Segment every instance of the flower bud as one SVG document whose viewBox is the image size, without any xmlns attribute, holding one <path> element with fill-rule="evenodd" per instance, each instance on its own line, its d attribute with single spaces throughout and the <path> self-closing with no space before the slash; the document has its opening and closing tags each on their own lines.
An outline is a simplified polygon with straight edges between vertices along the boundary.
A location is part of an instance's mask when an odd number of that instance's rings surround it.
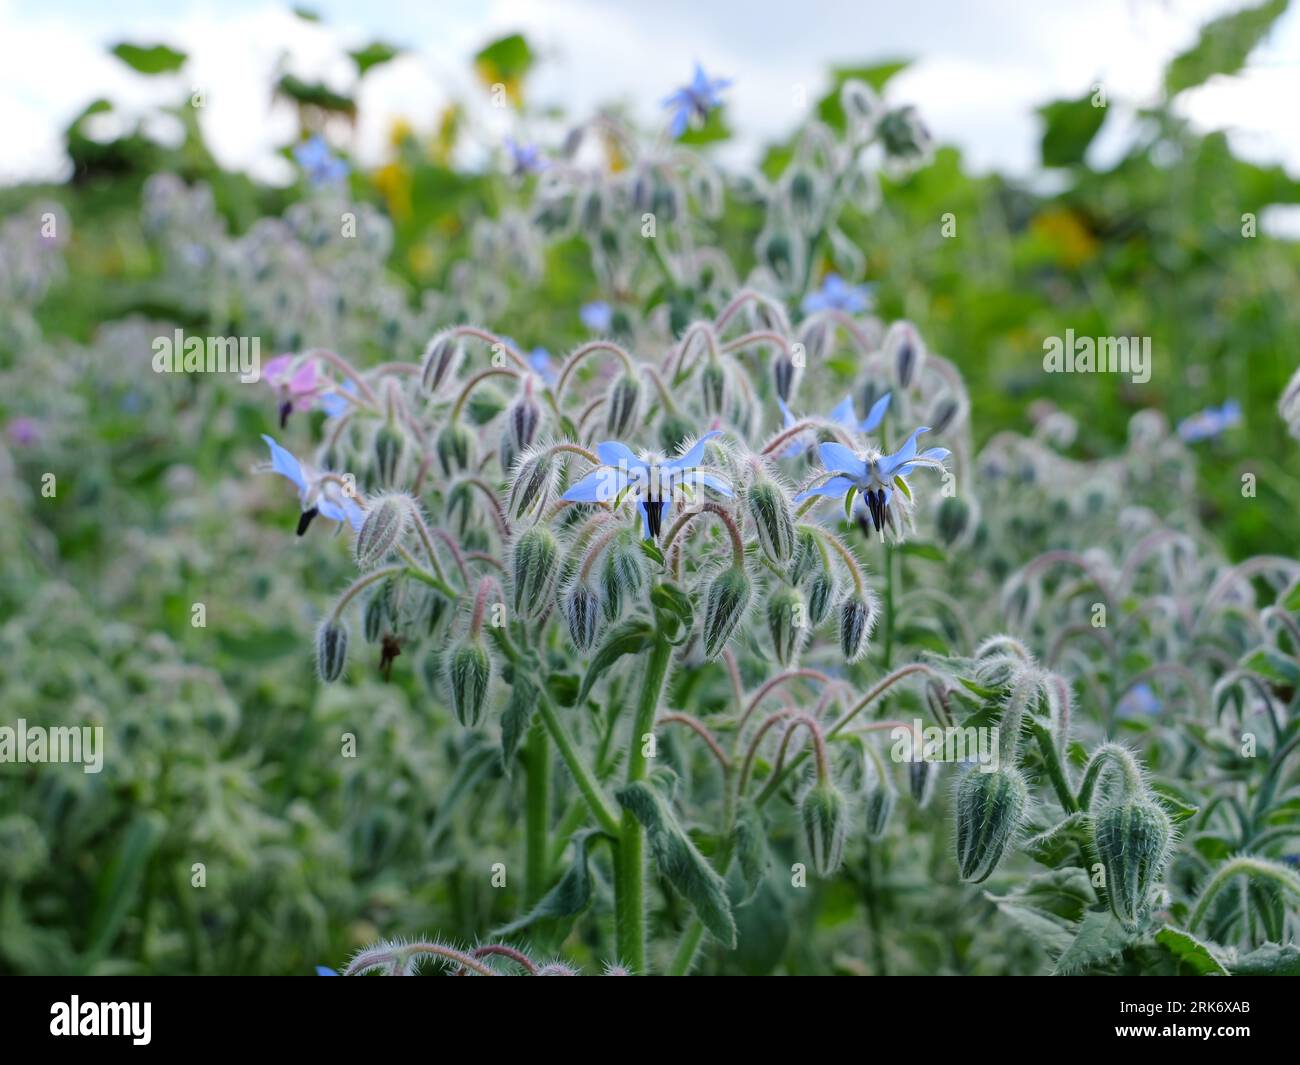
<svg viewBox="0 0 1300 1065">
<path fill-rule="evenodd" d="M 800 373 L 800 369 L 789 352 L 781 351 L 772 361 L 773 380 L 777 394 L 784 401 L 788 402 L 795 389 Z M 819 327 L 810 332 L 818 336 L 825 336 L 825 331 Z M 805 347 L 811 352 L 811 343 L 809 339 L 804 339 Z"/>
<path fill-rule="evenodd" d="M 891 815 L 896 804 L 897 795 L 893 787 L 886 782 L 880 782 L 867 789 L 864 798 L 866 817 L 866 832 L 869 839 L 877 841 L 883 838 Z"/>
<path fill-rule="evenodd" d="M 961 879 L 974 883 L 983 882 L 996 868 L 1019 826 L 1028 802 L 1028 792 L 1023 778 L 1017 769 L 1004 767 L 991 773 L 974 767 L 963 775 L 958 785 L 956 801 L 956 853 Z"/>
<path fill-rule="evenodd" d="M 564 611 L 572 642 L 581 652 L 589 649 L 595 642 L 599 622 L 600 606 L 597 596 L 580 581 L 574 583 L 565 598 Z"/>
<path fill-rule="evenodd" d="M 354 557 L 358 566 L 363 569 L 371 568 L 385 558 L 397 545 L 406 531 L 412 515 L 411 502 L 408 497 L 396 494 L 386 494 L 374 500 L 357 534 L 354 546 Z"/>
<path fill-rule="evenodd" d="M 942 499 L 937 512 L 937 528 L 942 539 L 946 545 L 951 546 L 959 540 L 967 529 L 970 518 L 970 506 L 958 496 L 950 496 Z"/>
<path fill-rule="evenodd" d="M 456 339 L 444 332 L 434 336 L 427 345 L 423 356 L 421 384 L 425 392 L 431 395 L 437 392 L 444 380 L 455 372 L 458 367 L 462 353 L 461 345 Z"/>
<path fill-rule="evenodd" d="M 372 593 L 368 600 L 363 615 L 363 637 L 369 643 L 375 643 L 380 639 L 388 619 L 387 596 L 382 588 Z"/>
<path fill-rule="evenodd" d="M 466 413 L 473 424 L 480 427 L 486 425 L 498 416 L 507 406 L 507 398 L 500 390 L 490 384 L 480 384 L 470 395 L 465 406 Z"/>
<path fill-rule="evenodd" d="M 386 487 L 390 487 L 395 483 L 398 467 L 405 448 L 405 438 L 396 425 L 384 424 L 377 431 L 374 442 L 374 450 L 377 474 L 379 482 Z"/>
<path fill-rule="evenodd" d="M 514 469 L 506 501 L 507 514 L 512 522 L 517 522 L 532 510 L 544 507 L 551 491 L 555 466 L 552 455 L 543 450 L 523 456 Z"/>
<path fill-rule="evenodd" d="M 800 168 L 793 171 L 788 185 L 791 214 L 801 227 L 807 227 L 814 217 L 817 194 L 817 183 L 813 174 L 807 169 Z"/>
<path fill-rule="evenodd" d="M 1113 913 L 1126 926 L 1135 928 L 1147 912 L 1153 887 L 1167 860 L 1172 830 L 1170 819 L 1163 809 L 1148 797 L 1134 797 L 1107 804 L 1092 819 L 1095 848 L 1106 872 L 1106 891 Z"/>
<path fill-rule="evenodd" d="M 846 80 L 841 87 L 840 94 L 841 105 L 847 117 L 855 122 L 867 125 L 873 124 L 878 118 L 881 108 L 881 102 L 879 97 L 869 84 L 855 78 Z"/>
<path fill-rule="evenodd" d="M 778 278 L 787 279 L 793 274 L 793 249 L 790 237 L 783 232 L 773 231 L 760 241 L 760 255 L 767 266 Z"/>
<path fill-rule="evenodd" d="M 456 717 L 463 727 L 476 727 L 482 719 L 486 703 L 486 696 L 491 674 L 491 662 L 487 650 L 479 640 L 472 639 L 459 646 L 452 654 L 448 672 L 451 700 Z"/>
<path fill-rule="evenodd" d="M 345 622 L 340 619 L 327 619 L 318 629 L 316 643 L 317 668 L 322 680 L 331 683 L 340 677 L 346 665 L 348 645 L 348 629 Z"/>
<path fill-rule="evenodd" d="M 845 597 L 840 606 L 840 625 L 839 629 L 841 649 L 846 661 L 851 662 L 855 661 L 865 653 L 870 635 L 874 627 L 876 611 L 873 596 L 853 593 Z"/>
<path fill-rule="evenodd" d="M 617 438 L 625 436 L 635 423 L 638 411 L 641 391 L 639 382 L 629 373 L 622 373 L 611 384 L 606 401 L 606 427 L 609 434 Z"/>
<path fill-rule="evenodd" d="M 751 593 L 751 581 L 743 569 L 738 567 L 729 567 L 721 572 L 712 582 L 708 589 L 703 630 L 705 656 L 713 658 L 721 652 L 744 615 Z"/>
<path fill-rule="evenodd" d="M 474 448 L 473 434 L 459 422 L 450 422 L 440 432 L 436 441 L 436 451 L 440 467 L 444 477 L 449 477 L 456 473 L 469 468 Z"/>
<path fill-rule="evenodd" d="M 937 772 L 936 763 L 918 757 L 908 763 L 908 773 L 909 791 L 913 801 L 919 808 L 926 808 L 932 796 Z M 919 738 L 912 741 L 919 744 Z"/>
<path fill-rule="evenodd" d="M 437 632 L 442 622 L 448 615 L 451 602 L 446 596 L 432 588 L 427 588 L 425 592 L 424 607 L 424 622 L 427 635 L 434 636 Z"/>
<path fill-rule="evenodd" d="M 926 354 L 925 347 L 914 327 L 908 322 L 896 322 L 890 329 L 884 341 L 885 351 L 890 354 L 895 378 L 900 388 L 907 389 L 920 373 Z"/>
<path fill-rule="evenodd" d="M 808 622 L 811 629 L 821 625 L 829 615 L 832 603 L 838 591 L 838 587 L 832 573 L 823 567 L 814 576 L 809 586 L 807 603 L 808 611 Z"/>
<path fill-rule="evenodd" d="M 705 364 L 701 373 L 701 391 L 702 401 L 705 412 L 711 416 L 721 415 L 725 410 L 728 397 L 728 383 L 725 368 L 716 359 L 710 358 Z"/>
<path fill-rule="evenodd" d="M 601 574 L 601 599 L 606 619 L 612 623 L 621 615 L 625 601 L 639 594 L 644 583 L 643 556 L 639 548 L 625 542 L 616 542 L 607 550 Z"/>
<path fill-rule="evenodd" d="M 806 609 L 803 596 L 798 589 L 784 584 L 770 595 L 767 604 L 767 622 L 777 660 L 784 667 L 789 665 L 799 652 L 807 630 Z"/>
<path fill-rule="evenodd" d="M 805 791 L 799 805 L 799 814 L 814 868 L 819 876 L 826 877 L 834 874 L 842 863 L 844 846 L 847 834 L 847 804 L 843 795 L 831 783 L 816 783 Z"/>
<path fill-rule="evenodd" d="M 802 585 L 818 571 L 825 568 L 825 562 L 818 540 L 817 534 L 806 526 L 797 529 L 791 567 L 788 574 L 789 580 L 796 585 Z"/>
<path fill-rule="evenodd" d="M 554 535 L 543 524 L 526 529 L 515 541 L 512 558 L 512 582 L 514 611 L 521 617 L 537 618 L 549 604 L 552 585 L 559 569 L 559 549 Z"/>
<path fill-rule="evenodd" d="M 777 567 L 782 568 L 789 564 L 794 552 L 795 540 L 795 531 L 788 498 L 775 482 L 760 473 L 745 491 L 746 506 L 757 532 L 760 547 L 765 557 Z"/>
<path fill-rule="evenodd" d="M 535 437 L 541 418 L 541 409 L 530 387 L 526 387 L 509 409 L 507 416 L 508 436 L 512 443 L 516 454 L 530 447 Z M 510 469 L 514 461 L 504 464 L 503 468 Z"/>
<path fill-rule="evenodd" d="M 927 423 L 935 437 L 943 433 L 954 423 L 961 408 L 959 402 L 951 396 L 943 396 L 935 403 L 927 419 Z"/>
<path fill-rule="evenodd" d="M 662 450 L 667 454 L 674 454 L 679 451 L 684 440 L 696 432 L 696 426 L 692 420 L 676 412 L 665 412 L 661 418 L 659 424 L 659 442 Z"/>
</svg>

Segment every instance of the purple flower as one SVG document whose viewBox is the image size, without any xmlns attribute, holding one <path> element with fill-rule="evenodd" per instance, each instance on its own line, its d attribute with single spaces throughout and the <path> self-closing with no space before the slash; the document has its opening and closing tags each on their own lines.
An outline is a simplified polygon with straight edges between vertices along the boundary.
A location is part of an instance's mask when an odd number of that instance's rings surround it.
<svg viewBox="0 0 1300 1065">
<path fill-rule="evenodd" d="M 710 79 L 705 73 L 701 65 L 697 63 L 692 83 L 678 89 L 663 101 L 663 105 L 673 110 L 670 126 L 671 136 L 675 139 L 680 137 L 687 129 L 693 119 L 702 124 L 713 109 L 721 105 L 721 91 L 732 84 L 731 79 Z"/>
<path fill-rule="evenodd" d="M 864 312 L 872 306 L 874 286 L 869 284 L 853 285 L 846 282 L 836 273 L 830 273 L 825 278 L 820 289 L 810 293 L 802 300 L 801 308 L 807 314 L 825 310 L 836 310 L 849 314 L 856 314 Z"/>
<path fill-rule="evenodd" d="M 590 332 L 604 334 L 611 330 L 613 314 L 610 305 L 604 301 L 593 301 L 582 306 L 580 310 L 580 321 Z"/>
<path fill-rule="evenodd" d="M 313 471 L 268 435 L 263 434 L 262 438 L 271 449 L 271 471 L 279 474 L 293 483 L 298 489 L 302 511 L 297 530 L 299 536 L 303 535 L 316 515 L 341 523 L 345 521 L 358 531 L 364 521 L 365 513 L 338 477 Z"/>
<path fill-rule="evenodd" d="M 324 138 L 318 134 L 296 146 L 293 151 L 295 159 L 312 184 L 318 186 L 342 182 L 347 177 L 350 168 L 347 163 L 332 152 Z"/>
<path fill-rule="evenodd" d="M 688 498 L 696 489 L 707 487 L 728 498 L 734 496 L 730 483 L 718 477 L 698 470 L 704 459 L 706 443 L 721 433 L 717 430 L 704 434 L 687 452 L 667 462 L 657 454 L 649 453 L 640 458 L 624 444 L 611 441 L 598 444 L 596 450 L 602 464 L 568 489 L 561 498 L 573 502 L 617 502 L 630 493 L 642 512 L 644 539 L 656 540 L 677 496 Z"/>
<path fill-rule="evenodd" d="M 1233 398 L 1224 402 L 1220 408 L 1209 407 L 1181 421 L 1177 429 L 1178 434 L 1185 443 L 1193 443 L 1217 437 L 1225 431 L 1242 422 L 1240 404 Z"/>
<path fill-rule="evenodd" d="M 514 176 L 520 176 L 539 173 L 547 168 L 549 164 L 542 156 L 538 145 L 532 142 L 526 143 L 517 142 L 508 136 L 505 140 L 505 146 L 510 157 Z"/>
<path fill-rule="evenodd" d="M 817 496 L 846 499 L 846 512 L 851 511 L 854 494 L 863 493 L 873 527 L 880 533 L 888 520 L 895 487 L 907 485 L 902 479 L 919 466 L 942 469 L 942 461 L 951 453 L 945 448 L 930 448 L 918 454 L 916 441 L 919 435 L 929 431 L 929 427 L 918 427 L 895 453 L 886 455 L 874 448 L 858 452 L 838 443 L 821 443 L 818 450 L 825 470 L 833 475 L 825 482 L 795 496 L 795 503 Z M 910 488 L 903 493 L 910 500 Z"/>
<path fill-rule="evenodd" d="M 858 422 L 852 398 L 848 396 L 832 410 L 828 419 L 847 428 L 851 431 L 867 433 L 876 429 L 881 423 L 889 406 L 892 393 L 886 393 L 873 404 L 864 421 Z M 808 449 L 811 441 L 809 437 L 795 438 L 782 453 L 782 457 L 787 458 L 797 457 Z M 799 421 L 784 401 L 778 398 L 778 403 L 782 412 L 784 428 L 790 428 Z"/>
<path fill-rule="evenodd" d="M 11 419 L 6 426 L 6 435 L 13 445 L 25 447 L 33 446 L 39 441 L 40 435 L 39 427 L 34 419 L 24 415 L 20 415 Z"/>
</svg>

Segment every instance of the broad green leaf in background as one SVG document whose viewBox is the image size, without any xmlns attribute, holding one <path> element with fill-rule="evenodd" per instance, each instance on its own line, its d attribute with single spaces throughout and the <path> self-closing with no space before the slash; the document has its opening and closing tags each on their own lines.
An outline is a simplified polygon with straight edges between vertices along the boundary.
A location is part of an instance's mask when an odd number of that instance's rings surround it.
<svg viewBox="0 0 1300 1065">
<path fill-rule="evenodd" d="M 154 75 L 173 72 L 180 69 L 187 59 L 187 54 L 162 44 L 143 46 L 122 42 L 112 48 L 110 52 L 141 74 Z"/>
<path fill-rule="evenodd" d="M 1288 0 L 1269 0 L 1263 4 L 1224 15 L 1206 24 L 1194 46 L 1173 59 L 1166 70 L 1165 89 L 1170 96 L 1201 84 L 1217 74 L 1234 74 L 1242 68 L 1251 52 L 1261 41 L 1288 6 Z"/>
<path fill-rule="evenodd" d="M 593 893 L 593 878 L 589 865 L 589 853 L 593 837 L 599 838 L 600 833 L 595 830 L 577 833 L 573 838 L 573 857 L 569 866 L 559 881 L 527 914 L 491 933 L 492 938 L 509 936 L 544 918 L 561 918 L 577 916 L 588 906 Z"/>
<path fill-rule="evenodd" d="M 348 53 L 358 68 L 358 74 L 363 76 L 374 67 L 389 62 L 401 53 L 401 49 L 381 41 L 374 41 L 360 49 Z"/>
<path fill-rule="evenodd" d="M 1089 92 L 1074 100 L 1058 100 L 1042 106 L 1037 111 L 1045 122 L 1041 142 L 1041 156 L 1043 164 L 1050 167 L 1065 167 L 1082 163 L 1087 150 L 1104 122 L 1107 112 L 1106 106 L 1094 106 L 1094 94 Z"/>
<path fill-rule="evenodd" d="M 474 56 L 475 69 L 483 85 L 490 90 L 497 85 L 503 86 L 509 100 L 517 106 L 522 102 L 522 83 L 535 61 L 534 55 L 525 38 L 519 34 L 512 34 L 493 41 Z"/>
</svg>

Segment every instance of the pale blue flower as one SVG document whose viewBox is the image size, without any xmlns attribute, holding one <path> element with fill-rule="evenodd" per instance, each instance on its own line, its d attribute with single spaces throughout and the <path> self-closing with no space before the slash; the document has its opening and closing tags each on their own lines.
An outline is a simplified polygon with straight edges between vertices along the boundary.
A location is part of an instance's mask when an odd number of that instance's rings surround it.
<svg viewBox="0 0 1300 1065">
<path fill-rule="evenodd" d="M 366 514 L 356 501 L 343 491 L 343 486 L 332 481 L 326 481 L 301 463 L 299 459 L 268 435 L 262 435 L 271 452 L 271 470 L 286 478 L 298 488 L 302 512 L 298 527 L 298 535 L 303 535 L 312 520 L 317 514 L 330 520 L 342 523 L 346 521 L 355 530 L 359 530 Z"/>
<path fill-rule="evenodd" d="M 610 305 L 604 301 L 593 301 L 582 306 L 580 310 L 580 319 L 583 325 L 592 333 L 605 334 L 611 330 L 613 315 Z"/>
<path fill-rule="evenodd" d="M 689 497 L 698 488 L 708 488 L 729 499 L 734 494 L 729 483 L 723 479 L 698 469 L 704 459 L 706 444 L 721 433 L 717 430 L 705 434 L 684 454 L 667 461 L 652 453 L 640 458 L 624 444 L 612 441 L 597 444 L 596 451 L 602 464 L 572 486 L 563 494 L 562 499 L 573 502 L 616 502 L 628 493 L 636 501 L 642 514 L 645 539 L 656 540 L 677 496 Z"/>
<path fill-rule="evenodd" d="M 340 392 L 352 395 L 356 394 L 356 386 L 354 381 L 346 379 L 337 390 L 322 393 L 318 399 L 318 405 L 325 413 L 328 419 L 338 418 L 348 412 L 353 405 L 350 401 L 339 394 Z"/>
<path fill-rule="evenodd" d="M 693 119 L 703 123 L 713 109 L 721 105 L 721 91 L 732 84 L 731 79 L 712 79 L 707 76 L 701 65 L 697 63 L 692 83 L 678 89 L 663 101 L 664 106 L 673 110 L 670 126 L 670 134 L 675 140 L 685 132 Z"/>
<path fill-rule="evenodd" d="M 833 475 L 830 479 L 797 495 L 794 502 L 800 502 L 813 497 L 846 498 L 846 509 L 851 507 L 854 494 L 860 493 L 864 496 L 873 527 L 879 533 L 886 523 L 896 484 L 919 466 L 942 468 L 942 462 L 951 453 L 945 448 L 930 448 L 918 454 L 916 441 L 919 435 L 929 431 L 928 427 L 918 427 L 895 453 L 887 455 L 875 449 L 857 452 L 839 443 L 821 443 L 818 449 L 825 470 Z"/>
<path fill-rule="evenodd" d="M 553 361 L 552 357 L 547 349 L 540 346 L 533 349 L 528 356 L 528 361 L 531 368 L 548 386 L 554 384 L 557 375 L 553 367 Z"/>
<path fill-rule="evenodd" d="M 340 974 L 335 969 L 320 965 L 315 966 L 316 975 L 321 976 L 339 976 Z"/>
<path fill-rule="evenodd" d="M 548 162 L 541 154 L 540 148 L 534 143 L 519 143 L 512 138 L 506 137 L 505 146 L 510 156 L 514 175 L 519 176 L 539 173 L 547 168 Z"/>
<path fill-rule="evenodd" d="M 803 311 L 807 314 L 825 310 L 836 310 L 849 314 L 859 314 L 872 307 L 874 286 L 869 284 L 853 285 L 846 282 L 836 273 L 830 273 L 825 278 L 820 289 L 806 295 L 801 305 Z"/>
<path fill-rule="evenodd" d="M 1116 714 L 1121 718 L 1135 718 L 1145 716 L 1154 716 L 1160 712 L 1162 704 L 1150 684 L 1144 682 L 1133 686 L 1121 698 L 1116 707 Z"/>
<path fill-rule="evenodd" d="M 1239 424 L 1242 420 L 1240 405 L 1234 398 L 1224 402 L 1221 407 L 1209 407 L 1181 421 L 1178 426 L 1178 434 L 1185 443 L 1192 443 L 1217 437 L 1230 428 Z"/>
<path fill-rule="evenodd" d="M 295 159 L 313 185 L 338 184 L 347 177 L 350 168 L 347 163 L 332 152 L 324 138 L 318 134 L 296 146 L 293 152 Z"/>
<path fill-rule="evenodd" d="M 874 403 L 864 420 L 858 422 L 852 398 L 848 396 L 832 410 L 827 419 L 847 428 L 852 432 L 872 432 L 881 424 L 889 406 L 892 393 L 887 392 Z M 811 441 L 808 437 L 794 439 L 782 453 L 782 457 L 789 458 L 797 457 L 806 451 Z M 801 420 L 794 415 L 786 403 L 778 397 L 778 403 L 782 412 L 784 428 L 790 428 Z"/>
</svg>

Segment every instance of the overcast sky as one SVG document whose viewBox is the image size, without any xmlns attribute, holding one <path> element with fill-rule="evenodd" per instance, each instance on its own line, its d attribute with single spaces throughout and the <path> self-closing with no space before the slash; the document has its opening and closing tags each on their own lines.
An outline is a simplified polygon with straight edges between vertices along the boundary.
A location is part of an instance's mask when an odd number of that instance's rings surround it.
<svg viewBox="0 0 1300 1065">
<path fill-rule="evenodd" d="M 1222 0 L 909 0 L 905 4 L 835 0 L 431 0 L 307 0 L 326 20 L 313 26 L 269 0 L 0 0 L 0 182 L 64 176 L 60 131 L 92 99 L 104 95 L 130 116 L 201 87 L 206 98 L 200 121 L 220 163 L 270 181 L 288 180 L 287 165 L 273 154 L 295 136 L 293 112 L 271 104 L 268 87 L 278 63 L 303 76 L 348 89 L 355 74 L 345 51 L 381 37 L 410 51 L 367 76 L 360 94 L 360 123 L 350 147 L 365 163 L 382 159 L 387 129 L 398 116 L 427 131 L 449 98 L 478 96 L 468 57 L 492 37 L 522 30 L 544 58 L 528 87 L 533 101 L 562 103 L 575 115 L 603 102 L 626 101 L 649 120 L 665 94 L 687 79 L 697 59 L 712 73 L 735 79 L 727 101 L 740 140 L 730 153 L 751 155 L 763 141 L 786 133 L 798 120 L 798 86 L 814 101 L 824 88 L 827 65 L 910 57 L 915 64 L 891 83 L 890 99 L 917 104 L 939 141 L 959 145 L 973 167 L 1025 175 L 1037 161 L 1037 105 L 1059 96 L 1077 96 L 1100 82 L 1115 106 L 1098 153 L 1123 136 L 1127 109 L 1154 100 L 1165 61 L 1189 45 L 1204 20 L 1240 5 Z M 1291 10 L 1242 75 L 1187 93 L 1180 106 L 1202 128 L 1231 128 L 1236 149 L 1260 161 L 1282 162 L 1300 176 L 1300 11 Z M 167 43 L 190 54 L 180 75 L 143 78 L 105 52 L 120 40 Z M 507 131 L 486 114 L 475 131 L 489 141 Z M 160 139 L 175 132 L 157 124 Z"/>
</svg>

